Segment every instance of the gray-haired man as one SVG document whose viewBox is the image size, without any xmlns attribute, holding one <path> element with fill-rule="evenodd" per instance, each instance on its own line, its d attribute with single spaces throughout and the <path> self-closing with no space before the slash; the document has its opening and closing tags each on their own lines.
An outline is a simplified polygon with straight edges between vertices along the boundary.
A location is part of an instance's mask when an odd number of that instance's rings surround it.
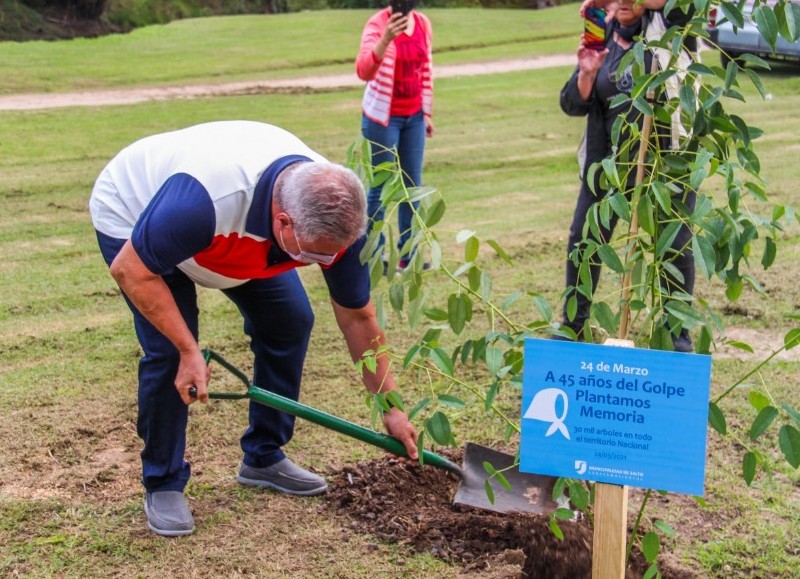
<svg viewBox="0 0 800 579">
<path fill-rule="evenodd" d="M 142 453 L 145 510 L 151 531 L 167 536 L 192 534 L 195 525 L 182 493 L 191 474 L 184 455 L 190 387 L 196 386 L 198 399 L 206 403 L 209 371 L 198 346 L 198 313 L 195 284 L 221 290 L 239 307 L 254 356 L 254 383 L 296 400 L 314 315 L 295 268 L 314 263 L 319 264 L 329 288 L 334 313 L 353 360 L 385 341 L 370 300 L 368 271 L 358 260 L 366 224 L 365 194 L 361 182 L 349 169 L 327 162 L 290 133 L 268 124 L 245 121 L 225 121 L 198 125 L 141 139 L 117 154 L 98 176 L 89 205 L 102 254 L 133 313 L 136 333 L 144 352 L 139 364 L 138 433 L 145 443 Z M 281 450 L 293 435 L 294 417 L 251 402 L 250 425 L 241 439 L 244 456 L 237 479 L 243 484 L 269 487 L 288 493 L 311 496 L 326 491 L 324 479 L 293 464 Z M 417 458 L 415 430 L 404 413 L 394 408 L 383 416 L 387 431 L 404 443 L 411 458 Z M 363 382 L 370 392 L 387 392 L 396 386 L 385 359 L 381 359 L 376 373 L 365 372 Z"/>
</svg>

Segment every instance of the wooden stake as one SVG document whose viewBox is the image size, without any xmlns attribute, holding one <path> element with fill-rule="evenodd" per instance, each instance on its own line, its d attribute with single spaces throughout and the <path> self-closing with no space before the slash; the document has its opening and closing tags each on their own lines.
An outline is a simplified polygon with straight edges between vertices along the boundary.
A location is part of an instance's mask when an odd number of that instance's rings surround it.
<svg viewBox="0 0 800 579">
<path fill-rule="evenodd" d="M 593 552 L 592 579 L 617 579 L 625 577 L 625 569 L 627 530 L 628 487 L 601 483 L 596 483 L 595 488 L 595 514 L 593 538 Z"/>
<path fill-rule="evenodd" d="M 628 493 L 628 487 L 603 483 L 595 483 L 595 494 L 592 575 L 593 579 L 624 579 L 626 564 Z M 623 304 L 621 313 L 617 339 L 610 338 L 605 341 L 605 345 L 634 348 L 634 343 L 628 339 L 630 324 L 630 303 L 632 272 L 629 267 L 623 276 L 622 299 Z M 652 128 L 652 117 L 645 114 L 641 131 L 635 179 L 635 192 L 644 179 L 644 170 L 647 148 Z M 626 265 L 630 260 L 636 247 L 632 240 L 638 233 L 638 195 L 634 192 L 631 201 L 632 214 L 630 231 L 631 243 L 627 254 Z M 652 89 L 647 93 L 648 100 L 652 101 L 653 95 Z M 652 65 L 654 71 L 656 66 L 654 57 Z"/>
</svg>

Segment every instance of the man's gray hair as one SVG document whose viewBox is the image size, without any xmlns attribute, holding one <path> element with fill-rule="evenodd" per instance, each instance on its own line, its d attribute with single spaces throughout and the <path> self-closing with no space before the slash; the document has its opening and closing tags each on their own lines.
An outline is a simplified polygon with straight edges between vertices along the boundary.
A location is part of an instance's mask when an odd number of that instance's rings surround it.
<svg viewBox="0 0 800 579">
<path fill-rule="evenodd" d="M 277 200 L 281 209 L 291 217 L 297 234 L 302 238 L 311 241 L 326 238 L 334 241 L 350 243 L 365 233 L 367 224 L 365 191 L 362 182 L 354 172 L 338 164 L 319 162 L 304 162 L 290 168 L 279 190 Z"/>
</svg>

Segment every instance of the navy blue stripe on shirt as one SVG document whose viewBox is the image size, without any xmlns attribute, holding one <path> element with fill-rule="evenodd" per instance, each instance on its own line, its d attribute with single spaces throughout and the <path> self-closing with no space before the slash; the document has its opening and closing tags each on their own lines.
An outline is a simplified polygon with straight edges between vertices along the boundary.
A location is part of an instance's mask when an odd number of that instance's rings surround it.
<svg viewBox="0 0 800 579">
<path fill-rule="evenodd" d="M 162 186 L 139 217 L 132 233 L 131 240 L 136 253 L 150 271 L 158 275 L 169 273 L 178 264 L 193 256 L 209 246 L 214 238 L 216 221 L 214 205 L 206 189 L 196 178 L 184 173 L 178 173 L 170 177 Z"/>
<path fill-rule="evenodd" d="M 367 305 L 370 299 L 370 282 L 368 268 L 368 264 L 361 264 L 360 253 L 366 242 L 366 236 L 362 236 L 346 250 L 345 254 L 334 264 L 329 267 L 322 267 L 322 271 L 330 292 L 331 297 L 338 305 L 350 309 L 358 309 Z"/>
</svg>

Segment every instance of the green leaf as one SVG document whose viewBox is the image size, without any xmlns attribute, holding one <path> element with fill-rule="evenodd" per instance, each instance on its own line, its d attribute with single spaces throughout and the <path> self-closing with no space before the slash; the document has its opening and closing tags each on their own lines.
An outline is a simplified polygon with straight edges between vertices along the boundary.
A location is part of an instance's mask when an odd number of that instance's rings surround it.
<svg viewBox="0 0 800 579">
<path fill-rule="evenodd" d="M 572 521 L 575 515 L 574 512 L 570 509 L 561 507 L 556 510 L 554 514 L 557 519 L 564 521 Z"/>
<path fill-rule="evenodd" d="M 501 259 L 508 264 L 511 265 L 513 262 L 511 258 L 503 249 L 496 240 L 491 239 L 486 241 L 494 250 Z"/>
<path fill-rule="evenodd" d="M 730 87 L 735 83 L 736 76 L 738 69 L 737 65 L 732 59 L 727 65 L 726 69 L 725 82 L 725 87 L 728 96 L 732 96 L 731 95 Z"/>
<path fill-rule="evenodd" d="M 438 199 L 424 214 L 423 222 L 427 228 L 431 228 L 439 222 L 444 215 L 446 207 L 444 202 L 442 199 Z"/>
<path fill-rule="evenodd" d="M 718 406 L 718 405 L 713 402 L 709 402 L 709 424 L 718 432 L 723 435 L 727 434 L 727 429 L 724 415 Z"/>
<path fill-rule="evenodd" d="M 488 370 L 488 371 L 491 376 L 495 376 L 501 369 L 503 362 L 503 351 L 494 346 L 486 347 L 485 358 Z"/>
<path fill-rule="evenodd" d="M 775 243 L 772 237 L 766 237 L 765 242 L 765 246 L 763 255 L 761 261 L 762 266 L 766 269 L 770 267 L 774 262 L 777 252 L 777 248 Z"/>
<path fill-rule="evenodd" d="M 454 439 L 449 420 L 446 415 L 437 410 L 431 417 L 424 422 L 425 429 L 433 440 L 437 443 L 444 446 L 453 445 Z"/>
<path fill-rule="evenodd" d="M 577 314 L 577 296 L 573 293 L 568 299 L 566 304 L 567 316 L 570 321 L 574 320 Z"/>
<path fill-rule="evenodd" d="M 651 579 L 655 578 L 657 579 L 661 576 L 659 570 L 657 563 L 652 563 L 648 568 L 643 575 L 641 579 Z"/>
<path fill-rule="evenodd" d="M 800 412 L 796 411 L 791 407 L 784 403 L 782 404 L 782 408 L 792 419 L 800 428 Z"/>
<path fill-rule="evenodd" d="M 454 396 L 449 395 L 445 394 L 438 394 L 437 397 L 438 401 L 444 405 L 454 408 L 458 409 L 462 409 L 466 407 L 466 404 L 460 399 Z"/>
<path fill-rule="evenodd" d="M 701 354 L 709 354 L 713 337 L 711 331 L 707 326 L 703 326 L 701 329 L 696 341 L 696 353 Z"/>
<path fill-rule="evenodd" d="M 642 552 L 648 562 L 651 563 L 655 562 L 658 556 L 660 543 L 658 535 L 654 532 L 651 531 L 646 533 L 642 539 Z"/>
<path fill-rule="evenodd" d="M 674 351 L 674 346 L 672 340 L 672 336 L 669 330 L 665 326 L 660 326 L 655 328 L 649 340 L 649 348 L 655 350 L 670 351 Z"/>
<path fill-rule="evenodd" d="M 761 35 L 767 42 L 773 52 L 775 51 L 778 33 L 778 25 L 776 17 L 773 11 L 768 7 L 761 5 L 753 9 L 752 14 L 753 19 Z"/>
<path fill-rule="evenodd" d="M 564 534 L 557 522 L 554 516 L 550 518 L 550 524 L 549 522 L 550 529 L 553 534 L 557 539 L 562 540 L 564 539 Z"/>
<path fill-rule="evenodd" d="M 748 401 L 755 409 L 758 412 L 770 405 L 770 401 L 768 397 L 762 393 L 752 389 L 748 395 Z"/>
<path fill-rule="evenodd" d="M 750 353 L 754 353 L 753 347 L 744 342 L 736 340 L 732 340 L 725 342 L 725 345 Z"/>
<path fill-rule="evenodd" d="M 661 182 L 654 182 L 651 186 L 655 198 L 662 210 L 667 214 L 671 213 L 672 205 L 671 193 L 667 185 Z M 694 190 L 697 187 L 693 187 Z"/>
<path fill-rule="evenodd" d="M 768 406 L 759 411 L 750 429 L 749 434 L 750 438 L 754 441 L 764 433 L 778 415 L 778 410 L 772 406 Z"/>
<path fill-rule="evenodd" d="M 726 19 L 732 23 L 737 28 L 744 28 L 744 16 L 735 2 L 720 2 L 719 7 L 722 11 Z"/>
<path fill-rule="evenodd" d="M 624 266 L 616 252 L 609 244 L 604 244 L 598 247 L 597 252 L 602 262 L 614 271 L 618 273 L 624 273 L 625 269 Z"/>
<path fill-rule="evenodd" d="M 571 502 L 577 509 L 586 510 L 589 504 L 589 496 L 583 484 L 579 482 L 574 482 L 569 485 L 569 497 Z"/>
<path fill-rule="evenodd" d="M 694 308 L 690 304 L 677 300 L 669 300 L 665 305 L 665 309 L 681 321 L 684 327 L 691 329 L 703 324 L 704 322 L 702 315 Z"/>
<path fill-rule="evenodd" d="M 669 537 L 675 537 L 677 534 L 673 527 L 661 519 L 656 519 L 653 523 L 654 527 L 655 527 L 665 535 Z"/>
<path fill-rule="evenodd" d="M 553 315 L 552 310 L 548 302 L 545 298 L 538 294 L 534 293 L 532 296 L 533 301 L 536 308 L 544 320 L 548 321 L 552 320 Z"/>
<path fill-rule="evenodd" d="M 467 321 L 471 320 L 472 314 L 472 303 L 468 296 L 457 294 L 451 294 L 448 299 L 448 321 L 455 334 L 460 334 L 463 330 Z"/>
<path fill-rule="evenodd" d="M 624 195 L 620 192 L 615 192 L 609 199 L 609 204 L 616 215 L 625 222 L 630 222 L 631 220 L 630 206 Z"/>
<path fill-rule="evenodd" d="M 612 335 L 616 334 L 617 328 L 617 324 L 616 319 L 609 305 L 605 302 L 596 302 L 592 304 L 591 309 L 592 313 L 602 328 Z"/>
<path fill-rule="evenodd" d="M 488 479 L 484 480 L 484 487 L 485 493 L 488 499 L 490 504 L 495 504 L 495 498 L 494 491 Z"/>
<path fill-rule="evenodd" d="M 746 453 L 743 459 L 742 466 L 743 477 L 747 485 L 750 486 L 755 476 L 757 464 L 756 454 L 751 451 Z"/>
<path fill-rule="evenodd" d="M 464 261 L 468 263 L 475 261 L 478 255 L 479 250 L 480 246 L 480 242 L 477 237 L 472 236 L 468 239 L 465 244 L 464 257 Z"/>
<path fill-rule="evenodd" d="M 400 283 L 392 283 L 389 289 L 389 293 L 390 303 L 395 312 L 399 313 L 402 312 L 404 300 L 404 286 Z"/>
<path fill-rule="evenodd" d="M 502 472 L 498 471 L 491 463 L 487 461 L 483 461 L 482 465 L 485 471 L 489 474 L 490 478 L 494 479 L 503 486 L 506 490 L 510 491 L 511 487 L 508 481 Z"/>
<path fill-rule="evenodd" d="M 780 429 L 779 436 L 779 446 L 789 464 L 796 469 L 800 466 L 800 431 L 792 426 L 787 424 Z"/>
<path fill-rule="evenodd" d="M 439 370 L 447 376 L 452 377 L 454 369 L 452 359 L 440 348 L 433 348 L 430 352 L 429 356 Z"/>
<path fill-rule="evenodd" d="M 484 403 L 484 407 L 487 412 L 492 408 L 495 399 L 500 387 L 500 382 L 496 379 L 489 388 L 486 395 Z"/>
<path fill-rule="evenodd" d="M 784 346 L 787 351 L 792 349 L 800 344 L 800 328 L 794 328 L 787 333 L 784 337 Z"/>
<path fill-rule="evenodd" d="M 475 235 L 475 231 L 466 229 L 463 229 L 458 232 L 456 236 L 456 241 L 458 244 L 462 244 Z"/>
<path fill-rule="evenodd" d="M 749 78 L 751 82 L 758 91 L 762 99 L 765 99 L 767 94 L 762 81 L 760 77 L 756 71 L 745 68 L 744 67 L 743 71 Z"/>
<path fill-rule="evenodd" d="M 672 245 L 679 232 L 682 225 L 683 224 L 679 221 L 670 222 L 658 238 L 656 252 L 657 257 L 662 257 Z"/>
<path fill-rule="evenodd" d="M 686 83 L 681 86 L 679 90 L 679 98 L 680 104 L 683 110 L 691 114 L 696 110 L 697 106 L 696 95 L 693 87 L 691 83 Z"/>
<path fill-rule="evenodd" d="M 426 308 L 424 311 L 424 315 L 428 318 L 434 321 L 444 321 L 448 320 L 448 313 L 443 310 L 434 308 Z"/>
<path fill-rule="evenodd" d="M 744 285 L 741 280 L 729 280 L 727 284 L 726 292 L 726 297 L 731 301 L 737 301 L 743 291 Z"/>
<path fill-rule="evenodd" d="M 716 262 L 716 253 L 710 241 L 704 235 L 698 234 L 692 237 L 692 247 L 694 259 L 697 268 L 704 273 L 708 279 L 714 274 Z"/>
<path fill-rule="evenodd" d="M 707 66 L 696 62 L 692 62 L 687 68 L 687 72 L 695 74 L 702 75 L 714 76 L 714 71 Z"/>
<path fill-rule="evenodd" d="M 779 24 L 782 24 L 782 36 L 791 42 L 796 42 L 800 37 L 800 5 L 792 2 L 786 2 L 775 7 L 777 16 L 778 8 L 784 8 L 780 12 L 781 17 Z"/>
<path fill-rule="evenodd" d="M 425 397 L 416 404 L 408 413 L 409 420 L 411 420 L 430 403 L 430 399 L 427 397 Z M 420 456 L 422 453 L 420 451 Z"/>
</svg>

